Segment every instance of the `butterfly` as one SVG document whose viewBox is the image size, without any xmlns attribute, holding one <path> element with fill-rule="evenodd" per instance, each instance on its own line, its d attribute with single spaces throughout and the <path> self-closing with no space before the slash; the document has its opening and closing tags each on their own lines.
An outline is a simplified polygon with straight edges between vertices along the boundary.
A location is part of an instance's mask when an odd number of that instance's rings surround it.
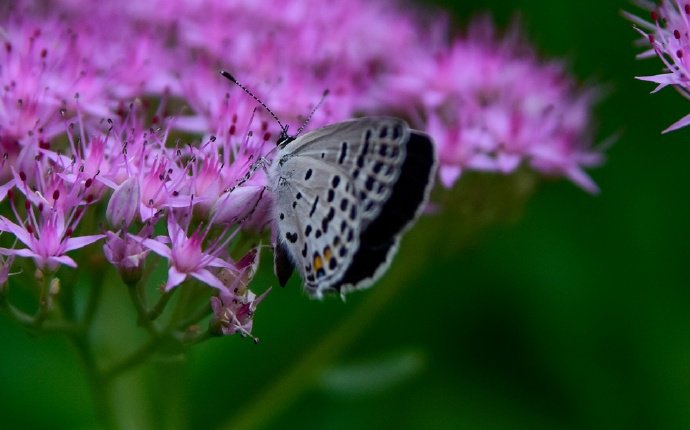
<svg viewBox="0 0 690 430">
<path fill-rule="evenodd" d="M 278 151 L 268 169 L 269 186 L 273 196 L 273 214 L 275 222 L 274 268 L 281 286 L 285 286 L 295 269 L 300 273 L 305 289 L 312 297 L 319 298 L 330 292 L 344 294 L 350 291 L 369 287 L 385 272 L 398 248 L 401 237 L 416 220 L 426 203 L 435 178 L 437 161 L 433 142 L 425 133 L 411 129 L 404 120 L 392 117 L 363 117 L 325 126 L 295 137 L 288 135 L 285 126 L 278 141 Z M 221 72 L 255 98 L 253 94 L 228 74 Z"/>
</svg>

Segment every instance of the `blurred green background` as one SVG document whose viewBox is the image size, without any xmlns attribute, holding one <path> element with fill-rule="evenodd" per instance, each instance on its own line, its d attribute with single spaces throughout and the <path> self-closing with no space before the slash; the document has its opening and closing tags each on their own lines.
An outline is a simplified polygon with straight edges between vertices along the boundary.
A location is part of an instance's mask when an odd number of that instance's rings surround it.
<svg viewBox="0 0 690 430">
<path fill-rule="evenodd" d="M 195 347 L 182 361 L 159 361 L 126 377 L 115 393 L 122 414 L 136 416 L 124 426 L 146 421 L 158 428 L 204 428 L 244 424 L 268 428 L 339 429 L 420 428 L 453 429 L 690 428 L 690 198 L 690 127 L 664 136 L 659 132 L 690 111 L 690 103 L 671 89 L 649 96 L 654 84 L 633 80 L 634 76 L 660 73 L 659 60 L 636 61 L 635 33 L 620 13 L 623 9 L 647 15 L 626 1 L 545 2 L 541 0 L 453 2 L 437 2 L 451 11 L 461 26 L 480 13 L 489 12 L 503 29 L 519 13 L 525 33 L 543 57 L 565 59 L 578 79 L 607 86 L 609 94 L 596 108 L 597 140 L 621 133 L 604 166 L 591 172 L 602 193 L 592 197 L 565 180 L 541 182 L 518 216 L 476 234 L 463 249 L 437 257 L 414 245 L 435 227 L 428 218 L 403 242 L 400 254 L 378 289 L 349 296 L 347 300 L 310 301 L 301 291 L 296 276 L 285 289 L 274 289 L 259 309 L 253 330 L 261 344 L 238 338 L 217 339 Z M 77 357 L 65 339 L 48 336 L 31 337 L 3 316 L 0 320 L 0 428 L 93 428 L 98 426 Z M 100 333 L 105 344 L 127 346 L 126 332 L 135 323 L 130 308 L 110 311 L 129 326 Z M 267 251 L 255 286 L 275 285 Z M 464 229 L 461 216 L 449 229 Z"/>
</svg>

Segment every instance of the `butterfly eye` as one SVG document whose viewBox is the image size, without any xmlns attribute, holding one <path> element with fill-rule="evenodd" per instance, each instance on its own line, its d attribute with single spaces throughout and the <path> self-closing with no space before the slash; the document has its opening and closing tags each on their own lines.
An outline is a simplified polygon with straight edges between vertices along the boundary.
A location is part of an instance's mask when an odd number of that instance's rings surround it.
<svg viewBox="0 0 690 430">
<path fill-rule="evenodd" d="M 295 138 L 295 137 L 288 134 L 287 130 L 288 130 L 286 126 L 281 132 L 278 139 L 277 145 L 280 149 L 281 148 L 285 147 L 286 145 L 296 139 Z"/>
</svg>

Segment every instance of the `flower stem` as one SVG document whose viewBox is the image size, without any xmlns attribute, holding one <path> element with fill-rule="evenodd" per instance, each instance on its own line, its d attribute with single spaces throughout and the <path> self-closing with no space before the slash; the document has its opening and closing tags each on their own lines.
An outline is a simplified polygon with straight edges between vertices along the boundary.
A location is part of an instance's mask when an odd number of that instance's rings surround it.
<svg viewBox="0 0 690 430">
<path fill-rule="evenodd" d="M 109 381 L 98 368 L 86 334 L 69 336 L 82 361 L 91 390 L 95 409 L 97 416 L 105 429 L 114 429 L 118 427 L 115 424 L 115 416 L 109 400 L 110 392 L 110 386 Z"/>
<path fill-rule="evenodd" d="M 163 293 L 156 304 L 152 309 L 147 312 L 146 317 L 149 321 L 154 321 L 162 314 L 166 307 L 173 294 L 176 289 Z"/>
<path fill-rule="evenodd" d="M 40 327 L 41 332 L 71 334 L 83 333 L 84 329 L 83 325 L 74 324 L 68 321 L 55 321 L 49 320 L 42 323 Z M 35 317 L 27 314 L 9 303 L 3 303 L 3 307 L 9 316 L 20 324 L 31 330 L 36 330 L 35 323 Z"/>
<path fill-rule="evenodd" d="M 179 342 L 185 346 L 191 346 L 202 342 L 215 337 L 213 332 L 209 329 L 195 333 L 193 332 L 187 332 L 177 333 L 176 336 Z"/>
<path fill-rule="evenodd" d="M 92 323 L 96 314 L 96 312 L 100 304 L 100 299 L 102 295 L 103 289 L 102 278 L 100 278 L 98 282 L 93 282 L 89 292 L 87 302 L 82 320 L 83 326 L 87 327 L 91 326 Z"/>
<path fill-rule="evenodd" d="M 204 304 L 206 305 L 200 307 L 197 311 L 191 314 L 187 317 L 181 320 L 175 324 L 179 330 L 184 330 L 190 326 L 197 323 L 201 320 L 206 317 L 210 314 L 210 308 L 208 304 Z"/>
<path fill-rule="evenodd" d="M 131 354 L 104 371 L 103 372 L 103 377 L 106 381 L 111 380 L 118 375 L 144 363 L 147 358 L 156 351 L 157 347 L 170 337 L 167 336 L 159 335 L 150 338 L 147 342 L 142 345 L 135 351 Z"/>
<path fill-rule="evenodd" d="M 145 327 L 151 335 L 155 336 L 157 335 L 157 331 L 152 322 L 148 317 L 148 313 L 144 303 L 138 289 L 136 285 L 128 285 L 127 290 L 129 294 L 130 299 L 134 306 L 137 314 L 137 323 L 141 326 Z"/>
<path fill-rule="evenodd" d="M 41 328 L 48 315 L 49 311 L 50 311 L 52 298 L 50 294 L 50 282 L 49 277 L 44 274 L 39 297 L 39 304 L 37 312 L 33 319 L 31 324 L 34 328 L 39 329 Z"/>
</svg>

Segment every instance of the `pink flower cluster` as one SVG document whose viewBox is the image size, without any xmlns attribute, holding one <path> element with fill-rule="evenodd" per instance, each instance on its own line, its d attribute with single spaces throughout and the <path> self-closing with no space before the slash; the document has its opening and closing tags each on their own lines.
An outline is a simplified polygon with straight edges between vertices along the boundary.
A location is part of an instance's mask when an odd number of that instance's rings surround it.
<svg viewBox="0 0 690 430">
<path fill-rule="evenodd" d="M 690 98 L 690 57 L 690 3 L 684 3 L 677 1 L 662 0 L 659 4 L 648 2 L 641 3 L 641 6 L 649 11 L 650 22 L 630 13 L 624 13 L 627 18 L 634 23 L 636 30 L 643 36 L 639 44 L 649 48 L 637 56 L 640 58 L 650 58 L 656 56 L 661 60 L 665 67 L 664 73 L 656 75 L 637 77 L 641 80 L 657 83 L 654 93 L 668 86 L 672 86 L 687 98 Z M 669 126 L 664 132 L 669 132 L 690 125 L 690 113 Z"/>
<path fill-rule="evenodd" d="M 246 288 L 254 271 L 248 269 L 247 256 L 229 256 L 229 245 L 246 229 L 261 230 L 270 224 L 270 190 L 257 160 L 270 159 L 279 128 L 252 99 L 217 74 L 220 69 L 231 70 L 288 124 L 300 124 L 326 88 L 331 92 L 309 125 L 315 127 L 361 114 L 400 114 L 431 134 L 439 148 L 442 184 L 450 187 L 465 169 L 509 173 L 524 163 L 545 174 L 566 176 L 589 192 L 597 189 L 582 169 L 599 163 L 602 155 L 591 149 L 588 124 L 593 91 L 578 89 L 559 64 L 542 62 L 511 33 L 499 41 L 488 20 L 481 20 L 464 36 L 448 42 L 443 19 L 411 15 L 389 0 L 225 2 L 215 1 L 88 2 L 60 0 L 46 10 L 42 1 L 17 1 L 0 19 L 1 56 L 0 69 L 0 201 L 4 201 L 0 225 L 4 246 L 3 274 L 16 256 L 33 258 L 38 268 L 52 272 L 61 265 L 77 266 L 68 252 L 105 238 L 103 253 L 129 283 L 136 283 L 150 251 L 168 261 L 167 291 L 192 278 L 217 289 L 212 308 L 223 333 L 251 333 L 250 317 L 261 299 Z M 108 224 L 93 232 L 98 207 L 104 207 Z"/>
<path fill-rule="evenodd" d="M 581 89 L 567 73 L 561 63 L 541 61 L 521 39 L 516 25 L 502 38 L 498 38 L 490 20 L 483 18 L 475 21 L 468 30 L 466 36 L 438 43 L 431 54 L 416 53 L 414 61 L 407 61 L 388 78 L 382 91 L 395 97 L 394 105 L 402 108 L 403 113 L 416 120 L 415 125 L 429 133 L 437 143 L 440 161 L 440 179 L 444 186 L 451 187 L 464 170 L 511 173 L 524 164 L 545 175 L 565 176 L 588 192 L 597 192 L 598 188 L 583 169 L 602 163 L 602 153 L 591 147 L 590 124 L 591 105 L 596 98 L 595 89 Z"/>
</svg>

